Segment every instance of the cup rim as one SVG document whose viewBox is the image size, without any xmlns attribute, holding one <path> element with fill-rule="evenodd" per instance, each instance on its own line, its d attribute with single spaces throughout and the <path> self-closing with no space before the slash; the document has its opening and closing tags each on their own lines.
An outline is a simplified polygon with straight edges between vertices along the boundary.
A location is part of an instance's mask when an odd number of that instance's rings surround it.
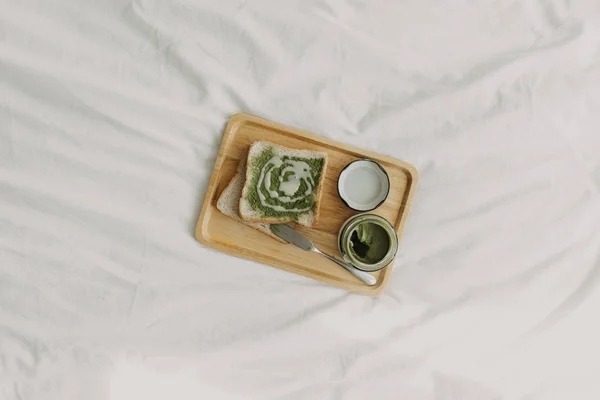
<svg viewBox="0 0 600 400">
<path fill-rule="evenodd" d="M 369 212 L 374 210 L 381 206 L 387 199 L 389 195 L 391 188 L 391 182 L 388 174 L 381 164 L 376 161 L 372 159 L 366 158 L 355 160 L 349 163 L 343 168 L 338 176 L 337 187 L 338 196 L 346 206 L 353 210 L 361 212 Z M 356 208 L 350 205 L 346 198 L 342 195 L 342 191 L 340 189 L 340 178 L 349 167 L 354 164 L 360 162 L 369 162 L 374 164 L 378 167 L 385 177 L 387 181 L 387 190 L 381 201 L 377 203 L 374 207 L 365 209 L 360 208 Z"/>
</svg>

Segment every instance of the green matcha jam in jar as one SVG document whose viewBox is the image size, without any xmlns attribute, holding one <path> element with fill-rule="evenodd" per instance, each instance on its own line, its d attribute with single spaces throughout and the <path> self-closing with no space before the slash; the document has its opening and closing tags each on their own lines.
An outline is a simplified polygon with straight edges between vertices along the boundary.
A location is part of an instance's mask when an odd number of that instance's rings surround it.
<svg viewBox="0 0 600 400">
<path fill-rule="evenodd" d="M 398 238 L 395 230 L 388 220 L 382 217 L 374 214 L 358 214 L 346 220 L 339 231 L 338 240 L 339 249 L 344 259 L 356 267 L 361 270 L 370 272 L 380 270 L 389 264 L 395 257 L 398 247 Z"/>
</svg>

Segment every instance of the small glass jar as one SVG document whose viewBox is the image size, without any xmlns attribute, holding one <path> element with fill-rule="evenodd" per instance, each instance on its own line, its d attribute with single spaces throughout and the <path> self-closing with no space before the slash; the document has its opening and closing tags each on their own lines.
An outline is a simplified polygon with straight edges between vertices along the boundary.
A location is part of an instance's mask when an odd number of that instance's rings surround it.
<svg viewBox="0 0 600 400">
<path fill-rule="evenodd" d="M 394 258 L 398 249 L 398 239 L 396 231 L 388 220 L 378 215 L 366 213 L 353 216 L 344 222 L 338 234 L 338 244 L 340 252 L 346 262 L 350 263 L 360 270 L 371 272 L 379 270 L 387 266 Z M 353 232 L 357 229 L 359 225 L 368 223 L 378 225 L 388 234 L 389 246 L 384 256 L 378 261 L 372 264 L 367 263 L 359 259 L 352 249 L 351 238 Z"/>
</svg>

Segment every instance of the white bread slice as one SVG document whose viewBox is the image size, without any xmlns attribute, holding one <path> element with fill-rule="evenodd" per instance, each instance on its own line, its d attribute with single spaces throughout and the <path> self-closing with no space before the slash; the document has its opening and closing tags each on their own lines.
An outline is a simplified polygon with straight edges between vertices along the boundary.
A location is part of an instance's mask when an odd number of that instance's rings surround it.
<svg viewBox="0 0 600 400">
<path fill-rule="evenodd" d="M 307 227 L 311 227 L 317 223 L 321 199 L 322 188 L 327 166 L 327 153 L 315 151 L 291 149 L 276 145 L 266 141 L 257 141 L 252 144 L 248 153 L 245 184 L 242 193 L 240 201 L 239 210 L 240 216 L 246 221 L 275 224 L 292 222 L 296 222 Z M 315 184 L 313 191 L 315 199 L 315 205 L 313 209 L 306 211 L 297 213 L 294 217 L 287 215 L 276 216 L 266 214 L 260 210 L 255 210 L 248 198 L 252 178 L 252 174 L 255 168 L 251 168 L 258 158 L 270 147 L 275 155 L 281 157 L 286 156 L 307 159 L 323 159 L 323 165 L 320 176 Z"/>
<path fill-rule="evenodd" d="M 217 202 L 217 209 L 228 217 L 243 223 L 283 243 L 287 243 L 270 231 L 270 225 L 265 223 L 247 222 L 242 219 L 239 214 L 239 202 L 244 184 L 245 178 L 245 166 L 246 160 L 242 159 L 239 163 L 237 173 L 231 180 L 228 185 L 221 194 Z"/>
</svg>

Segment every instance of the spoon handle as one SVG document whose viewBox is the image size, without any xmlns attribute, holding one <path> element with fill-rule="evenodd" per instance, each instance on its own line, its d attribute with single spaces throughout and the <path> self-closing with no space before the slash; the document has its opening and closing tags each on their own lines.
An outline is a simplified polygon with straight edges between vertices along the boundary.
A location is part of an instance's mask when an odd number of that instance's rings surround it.
<svg viewBox="0 0 600 400">
<path fill-rule="evenodd" d="M 340 261 L 326 254 L 315 248 L 314 247 L 314 251 L 322 255 L 344 268 L 360 280 L 370 286 L 375 285 L 376 283 L 376 278 L 372 275 L 366 272 L 357 269 L 353 266 L 349 264 Z"/>
</svg>

